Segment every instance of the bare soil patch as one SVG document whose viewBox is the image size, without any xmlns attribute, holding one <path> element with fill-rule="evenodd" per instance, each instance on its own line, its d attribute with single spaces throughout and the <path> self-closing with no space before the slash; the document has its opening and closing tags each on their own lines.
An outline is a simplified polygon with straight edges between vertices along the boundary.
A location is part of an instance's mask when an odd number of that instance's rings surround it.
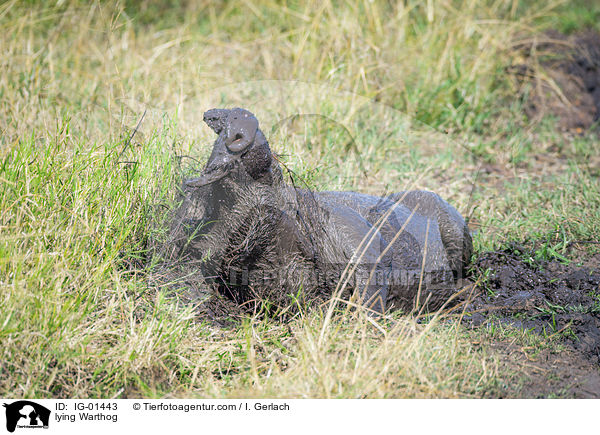
<svg viewBox="0 0 600 435">
<path fill-rule="evenodd" d="M 501 342 L 493 342 L 489 345 L 500 352 L 501 363 L 511 366 L 521 377 L 519 383 L 502 394 L 524 397 L 546 397 L 556 395 L 570 397 L 600 397 L 600 255 L 589 256 L 578 264 L 539 258 L 540 247 L 512 244 L 504 249 L 483 253 L 475 260 L 473 267 L 475 274 L 483 277 L 481 285 L 467 307 L 466 325 L 475 328 L 493 325 L 523 329 L 539 335 L 565 347 L 565 351 L 554 354 L 551 350 L 532 348 L 527 350 Z"/>
<path fill-rule="evenodd" d="M 556 260 L 535 260 L 535 253 L 522 246 L 514 244 L 502 250 L 484 253 L 474 262 L 474 268 L 485 277 L 482 287 L 471 303 L 469 310 L 473 313 L 466 319 L 473 325 L 478 325 L 492 318 L 501 323 L 525 329 L 549 336 L 560 336 L 576 350 L 580 352 L 593 363 L 600 364 L 600 257 L 588 261 L 588 265 L 579 267 L 572 262 L 565 264 Z"/>
<path fill-rule="evenodd" d="M 600 398 L 600 370 L 598 366 L 582 358 L 580 353 L 569 349 L 553 350 L 547 348 L 540 350 L 529 347 L 519 346 L 512 342 L 495 342 L 490 345 L 488 349 L 494 352 L 495 356 L 499 358 L 499 369 L 507 375 L 502 377 L 502 382 L 493 390 L 488 392 L 484 397 L 504 398 Z"/>
<path fill-rule="evenodd" d="M 525 111 L 531 119 L 539 119 L 546 115 L 554 115 L 558 120 L 558 124 L 561 129 L 580 133 L 592 127 L 597 127 L 600 119 L 600 33 L 588 31 L 566 36 L 556 31 L 550 31 L 545 34 L 518 44 L 522 47 L 525 60 L 514 65 L 510 71 L 518 78 L 523 94 L 529 94 Z"/>
</svg>

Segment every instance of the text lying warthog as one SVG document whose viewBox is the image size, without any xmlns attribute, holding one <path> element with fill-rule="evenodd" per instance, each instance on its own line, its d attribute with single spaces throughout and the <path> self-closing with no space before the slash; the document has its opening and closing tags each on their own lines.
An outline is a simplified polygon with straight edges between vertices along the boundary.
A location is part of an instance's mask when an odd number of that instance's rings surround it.
<svg viewBox="0 0 600 435">
<path fill-rule="evenodd" d="M 454 208 L 436 194 L 428 191 L 404 191 L 381 197 L 353 192 L 316 192 L 286 184 L 279 163 L 274 157 L 255 116 L 245 109 L 209 109 L 203 119 L 218 135 L 207 163 L 199 177 L 185 181 L 182 188 L 182 203 L 176 211 L 171 227 L 172 255 L 197 266 L 198 273 L 220 293 L 239 304 L 266 299 L 280 308 L 293 302 L 307 303 L 327 300 L 334 294 L 341 299 L 352 300 L 376 312 L 401 308 L 408 311 L 419 305 L 434 309 L 441 306 L 456 292 L 472 254 L 472 241 L 465 220 Z"/>
</svg>

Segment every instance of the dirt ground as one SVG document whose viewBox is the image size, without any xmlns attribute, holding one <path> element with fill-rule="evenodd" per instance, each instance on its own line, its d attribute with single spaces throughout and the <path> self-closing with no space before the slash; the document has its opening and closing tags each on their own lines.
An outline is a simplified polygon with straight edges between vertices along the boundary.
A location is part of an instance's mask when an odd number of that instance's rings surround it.
<svg viewBox="0 0 600 435">
<path fill-rule="evenodd" d="M 580 263 L 535 258 L 540 247 L 513 244 L 502 250 L 487 252 L 480 255 L 473 264 L 474 274 L 483 277 L 481 285 L 468 306 L 464 322 L 465 326 L 475 328 L 498 326 L 528 331 L 540 337 L 564 349 L 556 354 L 551 349 L 525 348 L 502 341 L 488 343 L 492 350 L 497 349 L 501 358 L 501 365 L 516 367 L 521 374 L 521 380 L 506 387 L 504 393 L 511 396 L 532 397 L 558 396 L 563 397 L 600 397 L 600 254 L 589 255 Z"/>
<path fill-rule="evenodd" d="M 600 368 L 581 357 L 580 353 L 567 348 L 558 350 L 552 350 L 547 348 L 539 350 L 532 347 L 519 346 L 512 342 L 494 342 L 488 347 L 499 360 L 499 368 L 505 374 L 497 388 L 485 393 L 483 397 L 500 398 L 600 398 Z"/>
<path fill-rule="evenodd" d="M 527 115 L 532 119 L 540 119 L 546 115 L 552 115 L 557 118 L 559 129 L 580 133 L 591 128 L 597 128 L 600 117 L 600 34 L 590 31 L 583 32 L 568 36 L 563 35 L 555 31 L 550 31 L 537 37 L 527 39 L 521 43 L 523 57 L 510 68 L 516 78 L 527 101 L 525 108 Z"/>
</svg>

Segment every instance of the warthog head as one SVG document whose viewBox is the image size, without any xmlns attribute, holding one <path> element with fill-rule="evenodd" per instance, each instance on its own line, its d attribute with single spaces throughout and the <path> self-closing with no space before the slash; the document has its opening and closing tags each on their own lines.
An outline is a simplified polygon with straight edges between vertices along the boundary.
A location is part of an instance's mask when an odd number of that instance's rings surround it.
<svg viewBox="0 0 600 435">
<path fill-rule="evenodd" d="M 201 176 L 192 180 L 187 180 L 186 185 L 192 187 L 200 187 L 217 181 L 229 174 L 243 164 L 255 179 L 270 166 L 270 151 L 265 136 L 258 130 L 258 121 L 252 113 L 244 109 L 236 108 L 231 110 L 223 109 L 214 109 L 207 111 L 204 115 L 204 121 L 218 134 L 218 138 L 213 147 L 213 151 Z M 249 154 L 251 148 L 253 152 Z"/>
<path fill-rule="evenodd" d="M 267 141 L 264 135 L 258 128 L 258 121 L 252 113 L 243 109 L 235 108 L 230 110 L 226 109 L 211 109 L 204 114 L 204 120 L 218 135 L 211 154 L 200 176 L 184 182 L 184 190 L 187 195 L 184 205 L 180 210 L 181 223 L 196 233 L 206 234 L 209 226 L 218 222 L 222 224 L 231 217 L 232 208 L 240 201 L 241 191 L 250 186 L 256 189 L 266 189 L 273 184 L 274 169 L 278 180 L 282 177 L 278 167 L 272 167 L 272 155 Z M 209 252 L 204 252 L 204 257 Z"/>
</svg>

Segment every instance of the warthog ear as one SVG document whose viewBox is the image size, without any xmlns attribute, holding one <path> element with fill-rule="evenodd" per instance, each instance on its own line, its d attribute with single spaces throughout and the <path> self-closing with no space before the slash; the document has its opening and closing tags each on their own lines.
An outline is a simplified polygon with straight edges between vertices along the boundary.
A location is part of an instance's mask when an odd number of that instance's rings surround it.
<svg viewBox="0 0 600 435">
<path fill-rule="evenodd" d="M 255 116 L 250 112 L 244 109 L 238 108 L 233 108 L 228 115 L 226 125 L 226 139 L 225 143 L 229 151 L 236 153 L 244 151 L 247 148 L 254 142 L 259 124 Z"/>
</svg>

